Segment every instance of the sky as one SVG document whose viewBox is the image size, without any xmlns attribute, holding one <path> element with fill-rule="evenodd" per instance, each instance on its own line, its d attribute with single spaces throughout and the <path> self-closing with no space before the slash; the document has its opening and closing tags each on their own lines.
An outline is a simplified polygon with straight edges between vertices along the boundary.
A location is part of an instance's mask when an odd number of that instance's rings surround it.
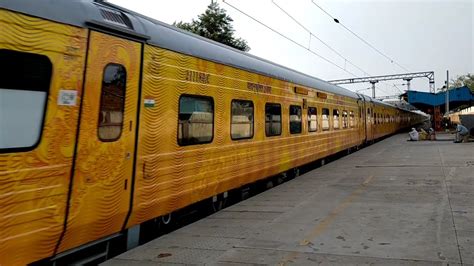
<svg viewBox="0 0 474 266">
<path fill-rule="evenodd" d="M 440 89 L 445 83 L 447 69 L 451 78 L 474 72 L 474 0 L 312 0 L 259 0 L 215 0 L 232 18 L 236 36 L 245 39 L 251 48 L 249 53 L 324 80 L 332 80 L 367 76 L 397 74 L 411 72 L 435 71 L 435 87 Z M 143 0 L 108 0 L 108 1 L 169 24 L 178 21 L 189 22 L 205 11 L 211 0 L 175 0 L 171 1 Z M 395 80 L 377 84 L 376 96 L 392 96 L 406 90 L 405 81 Z M 334 21 L 313 3 L 315 3 L 394 62 L 381 55 Z M 358 84 L 340 85 L 350 90 L 371 95 L 370 84 Z M 278 35 L 230 6 L 235 7 L 305 47 L 303 48 Z M 411 83 L 411 89 L 421 91 L 429 91 L 428 79 L 414 79 Z M 309 49 L 339 66 L 339 68 L 325 61 L 307 50 Z M 306 30 L 285 14 L 277 5 L 283 9 L 302 25 Z M 318 38 L 333 49 L 329 49 Z"/>
</svg>

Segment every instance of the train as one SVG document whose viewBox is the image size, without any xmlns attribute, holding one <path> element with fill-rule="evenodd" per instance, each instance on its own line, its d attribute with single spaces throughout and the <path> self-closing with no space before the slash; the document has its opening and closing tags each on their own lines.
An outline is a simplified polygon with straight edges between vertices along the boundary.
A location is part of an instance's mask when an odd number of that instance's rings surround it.
<svg viewBox="0 0 474 266">
<path fill-rule="evenodd" d="M 0 193 L 0 265 L 91 263 L 97 258 L 110 256 L 112 247 L 132 248 L 138 244 L 148 222 L 157 221 L 165 225 L 172 223 L 173 213 L 195 203 L 209 201 L 218 210 L 231 192 L 244 192 L 250 184 L 277 175 L 296 171 L 299 167 L 349 149 L 357 148 L 419 123 L 427 118 L 418 113 L 402 109 L 331 84 L 316 78 L 181 30 L 156 20 L 107 2 L 95 0 L 41 0 L 31 1 L 1 0 L 0 5 Z"/>
</svg>

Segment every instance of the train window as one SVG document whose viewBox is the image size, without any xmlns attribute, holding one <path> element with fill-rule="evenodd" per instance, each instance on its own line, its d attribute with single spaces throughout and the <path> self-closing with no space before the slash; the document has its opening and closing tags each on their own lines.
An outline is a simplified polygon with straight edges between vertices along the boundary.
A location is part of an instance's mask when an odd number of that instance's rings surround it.
<svg viewBox="0 0 474 266">
<path fill-rule="evenodd" d="M 322 130 L 327 131 L 325 130 L 329 130 L 330 127 L 329 122 L 329 116 L 330 114 L 329 109 L 325 108 L 323 108 L 322 111 Z"/>
<path fill-rule="evenodd" d="M 0 49 L 0 151 L 30 150 L 39 144 L 46 109 L 52 71 L 52 65 L 50 60 L 46 56 L 37 54 Z"/>
<path fill-rule="evenodd" d="M 281 106 L 280 104 L 272 103 L 266 103 L 265 108 L 265 128 L 266 136 L 276 136 L 281 135 Z"/>
<path fill-rule="evenodd" d="M 109 142 L 118 140 L 122 132 L 125 99 L 126 77 L 126 70 L 122 65 L 114 64 L 108 64 L 104 69 L 102 83 L 98 128 L 98 136 L 100 140 Z"/>
<path fill-rule="evenodd" d="M 234 140 L 241 139 L 252 138 L 254 134 L 254 106 L 252 101 L 238 100 L 232 100 L 231 105 L 231 138 Z"/>
<path fill-rule="evenodd" d="M 349 118 L 349 125 L 352 129 L 355 125 L 355 119 L 354 112 L 352 111 L 350 111 Z"/>
<path fill-rule="evenodd" d="M 178 136 L 178 144 L 182 146 L 189 145 L 208 143 L 212 142 L 213 136 L 214 112 L 214 103 L 212 98 L 210 97 L 191 95 L 182 95 L 179 100 Z"/>
<path fill-rule="evenodd" d="M 374 111 L 373 114 L 373 124 L 377 124 L 378 123 L 377 119 L 377 115 Z"/>
<path fill-rule="evenodd" d="M 308 107 L 308 131 L 311 132 L 316 132 L 317 130 L 318 125 L 317 122 L 317 108 L 313 107 Z"/>
<path fill-rule="evenodd" d="M 302 113 L 301 106 L 290 105 L 289 112 L 290 132 L 292 134 L 297 134 L 302 132 Z"/>
<path fill-rule="evenodd" d="M 333 128 L 335 129 L 339 129 L 339 110 L 335 109 L 333 109 Z"/>
<path fill-rule="evenodd" d="M 344 128 L 348 128 L 348 112 L 345 110 L 343 110 L 342 113 L 342 127 Z"/>
</svg>

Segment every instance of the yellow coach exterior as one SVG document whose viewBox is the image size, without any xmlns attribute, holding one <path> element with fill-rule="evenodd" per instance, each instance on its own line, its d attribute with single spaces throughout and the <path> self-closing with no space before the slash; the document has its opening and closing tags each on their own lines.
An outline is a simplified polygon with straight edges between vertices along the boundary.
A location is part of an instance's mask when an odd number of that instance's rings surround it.
<svg viewBox="0 0 474 266">
<path fill-rule="evenodd" d="M 83 99 L 79 135 L 77 141 L 77 155 L 70 201 L 69 205 L 70 209 L 65 233 L 58 250 L 60 252 L 94 241 L 121 231 L 130 206 L 131 188 L 135 140 L 138 93 L 139 89 L 140 66 L 141 44 L 136 42 L 102 33 L 91 31 L 89 37 L 89 45 L 84 95 Z M 112 139 L 101 139 L 99 115 L 105 107 L 101 101 L 107 91 L 103 84 L 108 66 L 122 66 L 125 72 L 124 99 L 122 107 L 120 134 Z M 107 138 L 107 133 L 102 136 Z"/>
<path fill-rule="evenodd" d="M 65 25 L 8 11 L 1 9 L 0 14 L 0 51 L 5 50 L 46 56 L 52 66 L 51 80 L 47 95 L 44 122 L 37 145 L 18 150 L 0 150 L 0 265 L 14 265 L 35 262 L 107 237 L 150 219 L 164 215 L 213 196 L 277 174 L 361 144 L 367 139 L 372 140 L 396 132 L 400 124 L 407 125 L 413 122 L 407 119 L 395 120 L 401 114 L 394 108 L 306 87 L 248 71 L 92 30 Z M 180 97 L 187 96 L 209 97 L 213 105 L 212 138 L 210 143 L 180 146 L 179 120 Z M 251 138 L 235 140 L 231 137 L 232 100 L 249 101 L 253 102 L 253 134 Z M 266 103 L 281 104 L 281 135 L 266 136 Z M 115 111 L 117 100 L 103 110 L 102 97 L 118 87 L 107 92 L 104 86 L 119 86 L 123 86 L 122 108 Z M 302 133 L 290 134 L 290 119 L 299 119 L 299 114 L 290 116 L 290 106 L 300 106 Z M 105 76 L 109 66 L 124 70 L 113 79 L 125 78 L 125 82 L 106 85 Z M 308 108 L 316 108 L 316 132 L 308 131 Z M 65 92 L 76 95 L 72 104 L 61 104 L 60 94 Z M 102 139 L 101 126 L 110 136 L 120 131 L 116 138 Z M 196 114 L 195 119 L 209 119 L 209 114 Z M 236 121 L 249 121 L 242 114 Z M 248 132 L 244 127 L 238 126 L 239 133 Z M 200 126 L 202 131 L 210 126 L 206 124 Z M 327 112 L 327 120 L 323 120 L 323 112 Z"/>
<path fill-rule="evenodd" d="M 59 90 L 76 90 L 79 99 L 81 95 L 87 33 L 85 29 L 60 24 L 0 9 L 0 49 L 46 56 L 52 64 L 52 73 L 44 122 L 38 145 L 27 150 L 3 153 L 0 149 L 0 265 L 21 265 L 53 255 L 55 246 L 62 232 L 73 156 L 79 105 L 71 106 L 57 106 Z"/>
<path fill-rule="evenodd" d="M 195 202 L 263 178 L 268 177 L 362 143 L 364 133 L 360 126 L 359 109 L 356 99 L 322 92 L 318 94 L 315 90 L 231 67 L 147 45 L 144 54 L 144 67 L 141 103 L 146 99 L 157 103 L 152 107 L 142 107 L 140 115 L 140 123 L 133 212 L 129 222 L 130 226 L 158 216 L 166 214 Z M 179 100 L 181 95 L 198 95 L 212 97 L 214 104 L 214 120 L 213 139 L 211 143 L 185 146 L 177 145 Z M 231 140 L 231 100 L 245 100 L 252 101 L 254 106 L 254 134 L 252 139 Z M 354 113 L 354 127 L 345 129 L 322 131 L 321 108 L 338 109 L 341 114 L 343 110 Z M 282 135 L 269 137 L 265 136 L 265 103 L 281 103 L 282 123 Z M 301 134 L 289 134 L 289 105 L 297 105 L 302 107 L 302 121 L 303 129 Z M 318 130 L 312 134 L 307 131 L 307 108 L 303 108 L 303 99 L 307 100 L 307 107 L 317 107 Z M 299 87 L 300 93 L 295 93 L 295 87 Z M 202 77 L 194 80 L 193 75 Z M 262 85 L 257 90 L 255 84 Z M 331 126 L 334 121 L 331 114 Z M 342 116 L 339 123 L 342 126 Z"/>
</svg>

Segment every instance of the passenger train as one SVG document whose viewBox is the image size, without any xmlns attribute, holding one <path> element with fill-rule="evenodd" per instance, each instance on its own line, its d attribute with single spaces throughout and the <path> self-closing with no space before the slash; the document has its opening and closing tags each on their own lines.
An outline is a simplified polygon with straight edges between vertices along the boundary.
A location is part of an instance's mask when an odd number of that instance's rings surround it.
<svg viewBox="0 0 474 266">
<path fill-rule="evenodd" d="M 166 24 L 106 2 L 89 0 L 37 0 L 33 1 L 1 0 L 0 8 L 0 265 L 67 263 L 85 264 L 99 257 L 110 256 L 112 247 L 131 248 L 139 242 L 147 223 L 160 220 L 164 225 L 172 222 L 174 212 L 198 202 L 211 201 L 218 210 L 230 192 L 242 191 L 254 182 L 287 172 L 345 150 L 359 147 L 422 121 L 426 117 L 384 103 L 268 61 L 186 32 Z"/>
</svg>

